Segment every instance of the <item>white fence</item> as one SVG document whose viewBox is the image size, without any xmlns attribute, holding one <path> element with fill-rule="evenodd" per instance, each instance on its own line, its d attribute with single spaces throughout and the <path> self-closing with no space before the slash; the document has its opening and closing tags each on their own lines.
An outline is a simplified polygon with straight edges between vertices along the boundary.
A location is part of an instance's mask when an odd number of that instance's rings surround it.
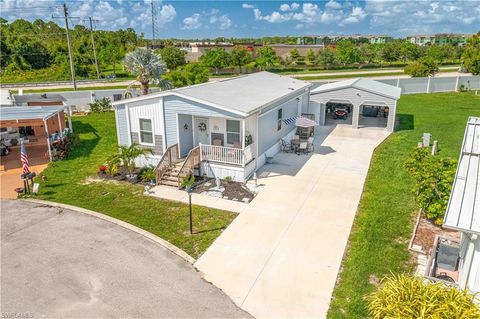
<svg viewBox="0 0 480 319">
<path fill-rule="evenodd" d="M 453 76 L 451 77 L 436 77 L 414 78 L 404 78 L 382 79 L 374 79 L 377 81 L 402 88 L 402 94 L 425 93 L 447 92 L 458 91 L 462 89 L 469 90 L 480 90 L 480 76 Z M 333 80 L 329 81 L 314 81 L 314 88 L 324 84 L 339 81 L 337 80 Z"/>
<path fill-rule="evenodd" d="M 202 144 L 200 145 L 201 153 L 201 160 L 230 164 L 235 165 L 244 166 L 254 158 L 254 144 L 249 145 L 244 149 L 211 145 Z"/>
</svg>

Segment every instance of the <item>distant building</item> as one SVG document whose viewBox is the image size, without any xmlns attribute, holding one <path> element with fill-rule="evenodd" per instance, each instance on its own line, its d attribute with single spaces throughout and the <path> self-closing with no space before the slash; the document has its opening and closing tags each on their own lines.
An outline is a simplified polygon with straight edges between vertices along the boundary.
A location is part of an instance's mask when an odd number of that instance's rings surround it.
<svg viewBox="0 0 480 319">
<path fill-rule="evenodd" d="M 188 48 L 184 48 L 187 52 L 186 57 L 187 61 L 197 61 L 208 49 L 223 48 L 227 52 L 231 52 L 235 46 L 239 46 L 244 47 L 249 51 L 255 56 L 256 50 L 262 45 L 251 43 L 215 43 L 194 42 L 190 43 Z"/>
<path fill-rule="evenodd" d="M 319 44 L 311 45 L 297 45 L 277 44 L 268 45 L 273 48 L 275 52 L 278 57 L 284 58 L 288 57 L 293 49 L 297 49 L 298 53 L 302 56 L 306 56 L 309 50 L 311 50 L 316 54 L 324 48 L 324 45 L 317 45 Z"/>
<path fill-rule="evenodd" d="M 393 37 L 386 35 L 372 35 L 355 34 L 351 35 L 308 35 L 297 38 L 297 44 L 302 45 L 311 44 L 324 45 L 330 43 L 324 43 L 326 38 L 329 40 L 328 42 L 334 43 L 344 39 L 358 40 L 361 39 L 368 39 L 369 42 L 373 44 L 381 44 L 393 41 Z"/>
<path fill-rule="evenodd" d="M 438 34 L 434 35 L 416 35 L 408 36 L 407 39 L 410 42 L 421 46 L 433 44 L 440 46 L 446 45 L 448 44 L 456 46 L 462 46 L 466 45 L 467 39 L 473 35 L 471 34 Z"/>
</svg>

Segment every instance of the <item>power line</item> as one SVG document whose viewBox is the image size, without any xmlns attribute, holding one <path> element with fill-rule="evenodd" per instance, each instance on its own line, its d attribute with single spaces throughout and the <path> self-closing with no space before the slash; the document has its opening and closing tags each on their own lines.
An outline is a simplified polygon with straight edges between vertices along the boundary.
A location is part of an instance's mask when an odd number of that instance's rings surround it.
<svg viewBox="0 0 480 319">
<path fill-rule="evenodd" d="M 69 21 L 68 9 L 65 3 L 63 5 L 63 10 L 65 25 L 67 41 L 68 49 L 70 64 L 71 74 L 71 78 L 73 85 L 74 90 L 76 90 L 75 70 L 74 68 L 72 47 L 70 39 L 69 30 L 68 19 Z M 60 17 L 56 17 L 52 16 L 53 19 L 58 18 L 62 18 Z"/>
</svg>

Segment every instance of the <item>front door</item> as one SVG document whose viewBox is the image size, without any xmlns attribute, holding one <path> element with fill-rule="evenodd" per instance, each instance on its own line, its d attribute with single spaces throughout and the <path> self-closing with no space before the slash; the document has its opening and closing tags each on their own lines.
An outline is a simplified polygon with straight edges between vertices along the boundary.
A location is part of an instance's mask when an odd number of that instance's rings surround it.
<svg viewBox="0 0 480 319">
<path fill-rule="evenodd" d="M 209 125 L 208 118 L 204 118 L 196 117 L 195 120 L 195 134 L 196 146 L 200 143 L 209 145 Z"/>
</svg>

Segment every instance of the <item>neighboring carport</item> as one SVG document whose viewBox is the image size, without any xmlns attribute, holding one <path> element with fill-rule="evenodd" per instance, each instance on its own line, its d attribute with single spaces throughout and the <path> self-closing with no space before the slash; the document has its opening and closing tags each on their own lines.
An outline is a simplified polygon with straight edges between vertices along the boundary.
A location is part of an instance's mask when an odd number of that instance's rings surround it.
<svg viewBox="0 0 480 319">
<path fill-rule="evenodd" d="M 369 126 L 375 126 L 384 127 L 389 131 L 394 131 L 397 101 L 400 97 L 401 89 L 397 87 L 365 78 L 357 78 L 348 80 L 335 82 L 322 85 L 311 91 L 310 100 L 318 104 L 318 114 L 320 125 L 325 125 L 332 124 L 327 120 L 331 117 L 332 119 L 339 118 L 335 112 L 337 109 L 346 110 L 348 114 L 346 118 L 351 118 L 351 123 L 354 128 Z M 349 104 L 352 108 L 348 109 Z"/>
<path fill-rule="evenodd" d="M 1 157 L 0 172 L 0 182 L 1 186 L 0 193 L 0 198 L 16 198 L 15 188 L 24 186 L 21 177 L 23 172 L 20 154 L 20 146 L 22 140 L 25 145 L 29 163 L 29 168 L 31 172 L 40 173 L 47 165 L 52 158 L 52 149 L 50 136 L 54 135 L 53 141 L 54 145 L 60 141 L 59 137 L 66 126 L 64 111 L 64 106 L 38 106 L 34 107 L 0 106 L 0 149 L 2 153 Z"/>
</svg>

